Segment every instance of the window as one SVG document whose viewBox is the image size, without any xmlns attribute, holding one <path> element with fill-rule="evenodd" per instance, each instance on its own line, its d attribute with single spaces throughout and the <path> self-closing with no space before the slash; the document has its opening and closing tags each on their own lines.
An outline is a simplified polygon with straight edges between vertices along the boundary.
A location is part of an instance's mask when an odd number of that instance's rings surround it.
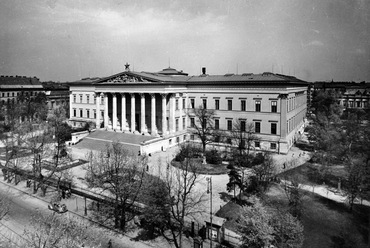
<svg viewBox="0 0 370 248">
<path fill-rule="evenodd" d="M 80 109 L 80 117 L 83 117 L 83 109 Z"/>
<path fill-rule="evenodd" d="M 14 92 L 12 92 L 12 97 L 14 97 Z M 32 92 L 31 92 L 32 93 Z M 32 95 L 32 94 L 31 95 Z"/>
<path fill-rule="evenodd" d="M 104 104 L 104 96 L 101 96 L 101 104 Z"/>
<path fill-rule="evenodd" d="M 260 133 L 261 131 L 261 123 L 259 122 L 255 122 L 255 133 Z"/>
<path fill-rule="evenodd" d="M 177 98 L 175 101 L 175 109 L 178 110 L 179 110 L 179 101 Z"/>
<path fill-rule="evenodd" d="M 276 150 L 277 146 L 276 143 L 270 143 L 270 149 L 275 150 Z"/>
<path fill-rule="evenodd" d="M 190 118 L 190 125 L 191 127 L 195 127 L 195 120 L 192 116 L 192 118 Z"/>
<path fill-rule="evenodd" d="M 256 148 L 260 148 L 260 142 L 259 141 L 255 141 L 254 144 Z"/>
<path fill-rule="evenodd" d="M 90 118 L 90 110 L 87 110 L 87 118 Z"/>
<path fill-rule="evenodd" d="M 215 109 L 218 110 L 219 110 L 219 101 L 217 98 L 215 101 Z"/>
<path fill-rule="evenodd" d="M 241 111 L 246 111 L 246 100 L 241 100 Z"/>
<path fill-rule="evenodd" d="M 207 109 L 207 100 L 205 99 L 202 100 L 203 104 L 203 109 Z"/>
<path fill-rule="evenodd" d="M 232 139 L 231 138 L 227 138 L 226 141 L 226 143 L 231 144 L 232 144 Z"/>
<path fill-rule="evenodd" d="M 271 112 L 272 112 L 276 113 L 277 111 L 277 101 L 272 101 L 271 104 Z"/>
<path fill-rule="evenodd" d="M 271 123 L 271 134 L 276 134 L 277 132 L 277 124 L 275 123 Z"/>
<path fill-rule="evenodd" d="M 179 143 L 180 142 L 180 138 L 178 137 L 176 137 L 176 142 Z"/>
<path fill-rule="evenodd" d="M 241 132 L 245 132 L 246 130 L 246 121 L 242 120 L 244 121 L 240 121 L 240 130 Z"/>
<path fill-rule="evenodd" d="M 80 103 L 84 102 L 83 101 L 83 96 L 84 95 L 80 94 Z"/>
<path fill-rule="evenodd" d="M 185 99 L 182 99 L 182 109 L 185 109 L 186 108 Z"/>
<path fill-rule="evenodd" d="M 257 112 L 261 112 L 261 101 L 255 101 L 255 111 Z"/>
<path fill-rule="evenodd" d="M 179 131 L 179 119 L 176 119 L 175 121 L 175 125 L 176 131 Z"/>
<path fill-rule="evenodd" d="M 73 109 L 73 116 L 76 117 L 76 109 Z"/>
<path fill-rule="evenodd" d="M 94 99 L 94 104 L 96 104 L 96 102 L 97 98 L 95 94 Z"/>
<path fill-rule="evenodd" d="M 73 94 L 73 102 L 76 103 L 76 94 Z"/>
<path fill-rule="evenodd" d="M 232 100 L 228 100 L 228 110 L 232 110 Z"/>
<path fill-rule="evenodd" d="M 7 97 L 11 96 L 10 95 L 9 91 L 7 94 Z"/>
<path fill-rule="evenodd" d="M 105 118 L 104 117 L 104 111 L 101 111 L 101 117 Z"/>
<path fill-rule="evenodd" d="M 232 120 L 227 120 L 227 129 L 231 131 L 232 129 Z"/>
<path fill-rule="evenodd" d="M 87 103 L 91 103 L 89 102 L 90 98 L 90 97 L 87 93 L 86 97 Z"/>
<path fill-rule="evenodd" d="M 357 103 L 357 107 L 361 107 L 361 102 L 359 101 L 355 102 Z"/>
<path fill-rule="evenodd" d="M 215 119 L 215 129 L 218 130 L 219 128 L 219 119 Z"/>
<path fill-rule="evenodd" d="M 96 110 L 94 108 L 94 119 L 98 118 L 97 117 L 96 114 Z"/>
<path fill-rule="evenodd" d="M 190 99 L 191 101 L 191 108 L 194 109 L 195 107 L 195 99 Z"/>
<path fill-rule="evenodd" d="M 186 128 L 186 119 L 184 118 L 182 118 L 182 129 L 185 130 Z"/>
<path fill-rule="evenodd" d="M 194 137 L 194 135 L 190 135 L 190 139 L 193 140 L 194 140 L 195 135 Z"/>
</svg>

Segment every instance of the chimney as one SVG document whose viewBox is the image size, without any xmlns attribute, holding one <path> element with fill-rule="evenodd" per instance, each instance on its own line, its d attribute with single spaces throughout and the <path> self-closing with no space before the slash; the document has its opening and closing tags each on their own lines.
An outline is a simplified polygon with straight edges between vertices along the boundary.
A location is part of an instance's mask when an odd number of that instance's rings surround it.
<svg viewBox="0 0 370 248">
<path fill-rule="evenodd" d="M 205 75 L 206 75 L 206 67 L 202 67 L 202 74 Z"/>
</svg>

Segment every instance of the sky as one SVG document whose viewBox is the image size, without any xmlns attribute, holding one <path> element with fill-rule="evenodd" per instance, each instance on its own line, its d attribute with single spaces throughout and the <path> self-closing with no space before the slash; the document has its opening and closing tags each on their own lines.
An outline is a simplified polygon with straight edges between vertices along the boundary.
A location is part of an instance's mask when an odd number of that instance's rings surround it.
<svg viewBox="0 0 370 248">
<path fill-rule="evenodd" d="M 169 66 L 193 75 L 200 75 L 202 67 L 206 67 L 207 73 L 213 75 L 222 75 L 228 73 L 254 73 L 271 72 L 292 75 L 307 81 L 370 81 L 370 0 L 364 0 L 115 0 L 0 0 L 0 75 L 9 75 L 36 76 L 42 81 L 73 81 L 88 77 L 104 77 L 124 71 L 124 64 L 129 62 L 131 70 L 153 72 L 157 72 Z"/>
</svg>

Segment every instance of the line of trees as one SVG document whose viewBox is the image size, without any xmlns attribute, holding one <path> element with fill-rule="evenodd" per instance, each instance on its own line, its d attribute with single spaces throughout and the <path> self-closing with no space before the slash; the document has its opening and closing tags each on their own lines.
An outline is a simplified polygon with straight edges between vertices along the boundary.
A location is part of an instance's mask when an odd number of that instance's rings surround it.
<svg viewBox="0 0 370 248">
<path fill-rule="evenodd" d="M 347 194 L 351 211 L 357 197 L 369 197 L 370 183 L 370 111 L 362 109 L 349 109 L 343 110 L 338 101 L 340 93 L 334 90 L 324 90 L 316 93 L 313 99 L 312 106 L 314 115 L 312 124 L 308 129 L 309 139 L 314 146 L 315 151 L 314 160 L 320 163 L 325 167 L 338 164 L 345 164 L 346 175 L 341 179 L 342 187 Z"/>
</svg>

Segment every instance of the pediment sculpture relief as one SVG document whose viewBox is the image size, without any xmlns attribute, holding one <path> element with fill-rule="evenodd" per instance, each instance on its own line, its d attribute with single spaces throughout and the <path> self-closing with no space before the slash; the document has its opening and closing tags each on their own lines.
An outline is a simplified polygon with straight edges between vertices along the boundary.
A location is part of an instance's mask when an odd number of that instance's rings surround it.
<svg viewBox="0 0 370 248">
<path fill-rule="evenodd" d="M 126 75 L 122 75 L 108 80 L 107 82 L 110 83 L 124 83 L 141 82 L 149 82 L 148 80 L 144 79 L 141 77 L 135 77 Z"/>
</svg>

